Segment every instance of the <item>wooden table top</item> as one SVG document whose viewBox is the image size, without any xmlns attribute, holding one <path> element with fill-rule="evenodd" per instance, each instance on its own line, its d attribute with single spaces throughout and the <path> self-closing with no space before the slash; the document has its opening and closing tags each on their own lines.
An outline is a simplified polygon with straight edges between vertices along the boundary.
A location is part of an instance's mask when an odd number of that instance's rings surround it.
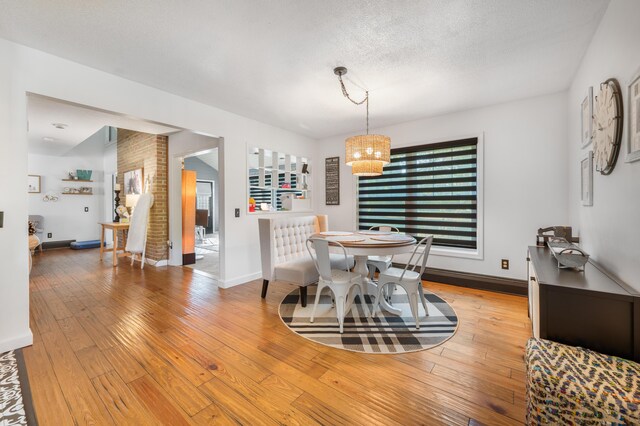
<svg viewBox="0 0 640 426">
<path fill-rule="evenodd" d="M 124 229 L 129 228 L 130 224 L 131 223 L 113 222 L 99 222 L 100 225 L 106 228 L 113 228 Z"/>
</svg>

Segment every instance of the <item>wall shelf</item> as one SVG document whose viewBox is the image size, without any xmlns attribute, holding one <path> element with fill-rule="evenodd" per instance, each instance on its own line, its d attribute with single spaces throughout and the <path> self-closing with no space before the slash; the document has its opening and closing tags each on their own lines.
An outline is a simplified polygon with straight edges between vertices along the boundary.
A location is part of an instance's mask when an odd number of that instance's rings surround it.
<svg viewBox="0 0 640 426">
<path fill-rule="evenodd" d="M 69 182 L 93 182 L 93 180 L 89 180 L 73 179 L 62 179 L 62 181 Z"/>
<path fill-rule="evenodd" d="M 61 195 L 95 195 L 92 193 L 68 193 L 62 192 Z"/>
</svg>

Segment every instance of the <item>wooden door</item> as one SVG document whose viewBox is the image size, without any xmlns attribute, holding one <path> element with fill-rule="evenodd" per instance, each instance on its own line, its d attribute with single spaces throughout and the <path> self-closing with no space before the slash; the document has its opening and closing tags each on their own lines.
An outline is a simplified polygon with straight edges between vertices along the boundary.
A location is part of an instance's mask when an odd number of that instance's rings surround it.
<svg viewBox="0 0 640 426">
<path fill-rule="evenodd" d="M 182 243 L 183 265 L 194 264 L 196 260 L 195 249 L 195 233 L 196 211 L 196 171 L 182 170 Z"/>
</svg>

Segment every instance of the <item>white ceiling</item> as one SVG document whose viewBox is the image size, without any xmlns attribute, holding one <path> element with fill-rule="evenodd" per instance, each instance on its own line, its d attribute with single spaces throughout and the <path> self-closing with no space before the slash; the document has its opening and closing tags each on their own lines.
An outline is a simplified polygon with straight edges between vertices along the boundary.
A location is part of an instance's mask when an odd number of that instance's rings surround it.
<svg viewBox="0 0 640 426">
<path fill-rule="evenodd" d="M 110 126 L 154 134 L 165 134 L 174 132 L 178 129 L 167 126 L 147 122 L 137 119 L 88 108 L 38 96 L 30 95 L 28 101 L 28 135 L 29 153 L 51 155 L 63 155 L 91 136 L 104 126 Z M 64 129 L 56 129 L 51 123 L 61 123 L 69 126 Z"/>
<path fill-rule="evenodd" d="M 364 126 L 364 110 L 343 99 L 332 69 L 337 65 L 348 66 L 350 81 L 371 90 L 371 123 L 374 127 L 566 89 L 607 6 L 609 0 L 417 0 L 412 1 L 342 0 L 303 1 L 297 0 L 224 0 L 187 3 L 175 0 L 98 1 L 72 0 L 0 0 L 0 36 L 80 63 L 274 125 L 317 138 L 361 130 Z M 348 82 L 355 98 L 363 95 Z"/>
</svg>

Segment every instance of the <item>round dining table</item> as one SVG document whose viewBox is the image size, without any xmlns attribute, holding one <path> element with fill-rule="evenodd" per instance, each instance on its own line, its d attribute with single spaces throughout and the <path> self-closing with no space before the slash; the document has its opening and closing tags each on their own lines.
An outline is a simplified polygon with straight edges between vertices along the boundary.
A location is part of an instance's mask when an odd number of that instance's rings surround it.
<svg viewBox="0 0 640 426">
<path fill-rule="evenodd" d="M 348 254 L 353 256 L 355 261 L 354 272 L 362 276 L 363 287 L 370 296 L 375 296 L 377 293 L 377 283 L 373 281 L 369 278 L 369 270 L 367 264 L 369 256 L 388 256 L 413 252 L 417 243 L 413 237 L 403 234 L 381 231 L 366 231 L 361 231 L 348 232 L 338 231 L 327 231 L 316 234 L 312 237 L 317 237 L 324 238 L 330 241 L 330 252 L 342 254 L 342 251 L 338 245 L 331 245 L 331 242 L 338 242 L 345 248 Z M 384 297 L 380 302 L 380 306 L 387 311 L 395 315 L 400 315 L 402 311 L 389 304 Z"/>
</svg>

